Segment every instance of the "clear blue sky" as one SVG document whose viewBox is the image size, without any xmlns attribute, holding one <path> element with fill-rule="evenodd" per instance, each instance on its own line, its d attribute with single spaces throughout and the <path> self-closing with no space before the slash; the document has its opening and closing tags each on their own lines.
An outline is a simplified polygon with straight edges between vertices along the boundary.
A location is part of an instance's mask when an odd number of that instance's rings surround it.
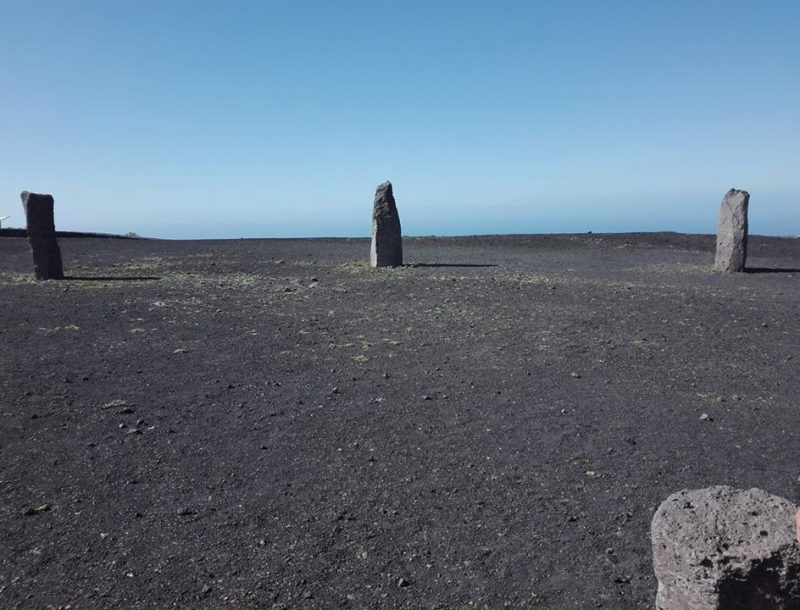
<svg viewBox="0 0 800 610">
<path fill-rule="evenodd" d="M 408 235 L 525 232 L 667 230 L 714 233 L 719 201 L 730 186 L 751 191 L 751 232 L 800 235 L 800 1 L 674 0 L 652 1 L 288 0 L 233 1 L 177 0 L 0 0 L 0 216 L 12 213 L 11 226 L 24 224 L 18 193 L 24 189 L 55 195 L 58 228 L 139 233 L 167 237 L 368 235 L 374 186 L 388 178 L 393 181 L 404 231 Z"/>
</svg>

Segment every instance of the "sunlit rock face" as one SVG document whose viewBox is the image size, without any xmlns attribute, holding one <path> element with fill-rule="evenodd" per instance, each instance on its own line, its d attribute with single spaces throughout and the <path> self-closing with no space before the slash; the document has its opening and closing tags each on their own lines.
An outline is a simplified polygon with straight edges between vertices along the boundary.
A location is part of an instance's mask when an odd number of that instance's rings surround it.
<svg viewBox="0 0 800 610">
<path fill-rule="evenodd" d="M 740 272 L 745 270 L 748 230 L 748 208 L 750 195 L 747 191 L 730 189 L 725 195 L 722 201 L 718 218 L 717 230 L 716 253 L 714 270 L 725 273 Z"/>
<path fill-rule="evenodd" d="M 795 523 L 796 506 L 787 500 L 758 489 L 740 490 L 725 485 L 696 490 L 683 490 L 669 496 L 656 511 L 652 523 L 653 564 L 658 583 L 656 606 L 658 610 L 800 610 L 800 546 L 796 540 Z"/>
</svg>

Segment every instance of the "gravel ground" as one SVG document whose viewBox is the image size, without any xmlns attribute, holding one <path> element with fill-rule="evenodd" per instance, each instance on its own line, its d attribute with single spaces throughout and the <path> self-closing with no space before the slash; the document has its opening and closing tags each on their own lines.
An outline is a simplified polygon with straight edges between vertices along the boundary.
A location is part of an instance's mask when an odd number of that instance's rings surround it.
<svg viewBox="0 0 800 610">
<path fill-rule="evenodd" d="M 179 241 L 61 238 L 67 281 L 35 282 L 27 242 L 15 236 L 0 240 L 0 608 L 608 608 L 619 610 L 652 608 L 655 594 L 648 528 L 656 506 L 675 490 L 721 484 L 762 488 L 796 502 L 800 497 L 798 428 L 800 385 L 800 239 L 750 238 L 750 274 L 713 275 L 713 237 L 676 234 L 582 235 L 405 239 L 406 267 L 375 270 L 367 268 L 368 241 L 357 239 Z"/>
</svg>

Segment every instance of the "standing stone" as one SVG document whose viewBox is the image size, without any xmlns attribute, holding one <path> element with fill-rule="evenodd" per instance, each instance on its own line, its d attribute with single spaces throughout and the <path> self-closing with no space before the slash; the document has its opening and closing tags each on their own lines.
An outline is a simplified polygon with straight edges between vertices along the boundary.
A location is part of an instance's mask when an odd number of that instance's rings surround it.
<svg viewBox="0 0 800 610">
<path fill-rule="evenodd" d="M 401 229 L 400 221 L 394 197 L 391 183 L 388 181 L 377 186 L 374 202 L 372 221 L 372 235 L 370 255 L 370 266 L 375 267 L 391 267 L 403 265 Z"/>
<path fill-rule="evenodd" d="M 796 507 L 788 501 L 759 489 L 739 490 L 724 485 L 697 490 L 683 490 L 669 496 L 656 511 L 652 523 L 653 564 L 658 583 L 656 606 L 657 610 L 796 610 L 800 609 L 800 548 L 794 531 Z"/>
<path fill-rule="evenodd" d="M 723 198 L 718 218 L 716 249 L 716 254 L 714 270 L 727 273 L 745 271 L 748 230 L 748 207 L 750 194 L 746 191 L 731 188 Z"/>
<path fill-rule="evenodd" d="M 24 190 L 21 194 L 22 202 L 26 217 L 27 232 L 33 255 L 36 278 L 42 280 L 64 278 L 61 254 L 56 236 L 54 222 L 54 200 L 51 195 L 30 193 Z"/>
</svg>

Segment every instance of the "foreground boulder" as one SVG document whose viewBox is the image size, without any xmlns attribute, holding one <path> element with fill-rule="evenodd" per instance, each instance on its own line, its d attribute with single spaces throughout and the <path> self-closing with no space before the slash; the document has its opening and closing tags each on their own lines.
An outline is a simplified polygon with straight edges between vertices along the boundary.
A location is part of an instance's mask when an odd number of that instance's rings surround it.
<svg viewBox="0 0 800 610">
<path fill-rule="evenodd" d="M 370 266 L 375 267 L 399 266 L 403 264 L 402 242 L 400 221 L 393 193 L 391 182 L 387 181 L 377 187 L 375 195 L 372 220 L 372 234 L 370 256 Z"/>
<path fill-rule="evenodd" d="M 54 200 L 52 196 L 47 194 L 37 194 L 24 191 L 20 194 L 26 217 L 27 232 L 33 255 L 36 278 L 42 280 L 64 278 L 62 259 L 56 236 L 54 222 Z"/>
<path fill-rule="evenodd" d="M 748 230 L 748 216 L 749 192 L 731 188 L 725 195 L 722 201 L 718 218 L 716 249 L 716 254 L 714 270 L 727 273 L 736 272 L 741 272 L 745 270 Z"/>
<path fill-rule="evenodd" d="M 800 546 L 796 540 L 795 525 L 796 507 L 788 501 L 759 489 L 739 490 L 724 485 L 697 490 L 684 490 L 673 494 L 663 502 L 654 515 L 652 526 L 653 565 L 658 582 L 656 605 L 657 610 L 800 610 Z"/>
</svg>

